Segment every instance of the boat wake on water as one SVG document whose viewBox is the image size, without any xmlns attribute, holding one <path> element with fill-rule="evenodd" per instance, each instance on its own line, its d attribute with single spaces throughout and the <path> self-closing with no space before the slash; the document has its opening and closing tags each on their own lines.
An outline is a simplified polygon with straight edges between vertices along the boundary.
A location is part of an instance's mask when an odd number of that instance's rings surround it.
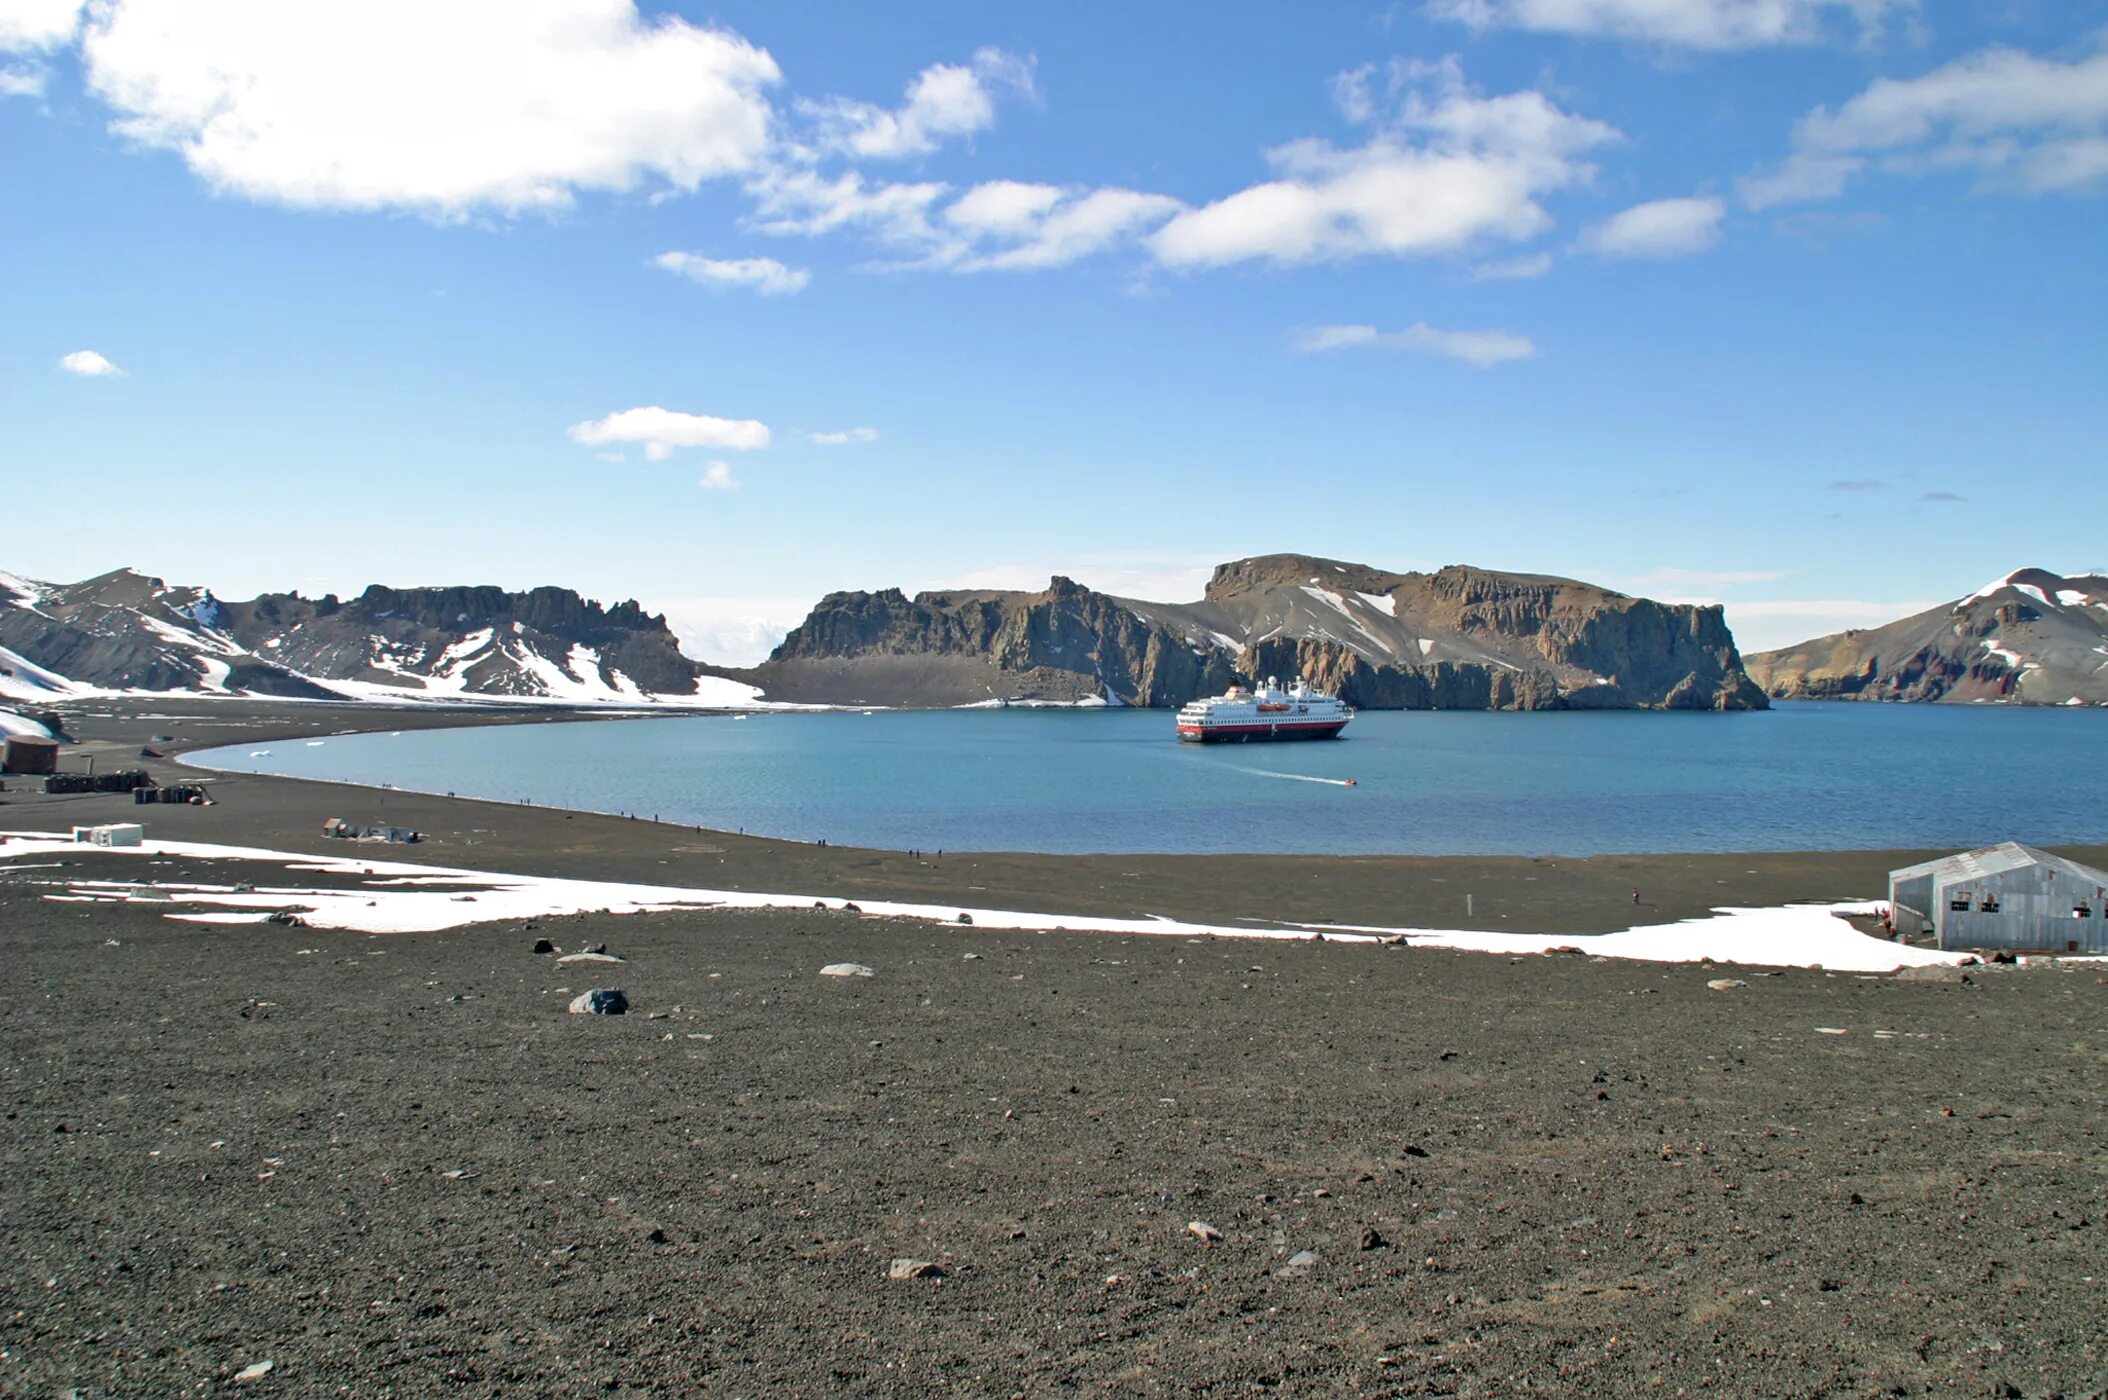
<svg viewBox="0 0 2108 1400">
<path fill-rule="evenodd" d="M 1238 765 L 1228 765 L 1237 771 L 1263 777 L 1343 787 L 1357 787 L 1356 779 L 1344 779 L 1282 772 Z"/>
</svg>

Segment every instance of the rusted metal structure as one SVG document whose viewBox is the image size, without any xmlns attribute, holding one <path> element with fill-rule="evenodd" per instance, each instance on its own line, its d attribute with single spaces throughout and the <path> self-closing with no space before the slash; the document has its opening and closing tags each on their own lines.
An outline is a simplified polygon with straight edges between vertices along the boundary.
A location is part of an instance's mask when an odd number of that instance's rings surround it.
<svg viewBox="0 0 2108 1400">
<path fill-rule="evenodd" d="M 1893 870 L 1888 880 L 1892 927 L 1906 934 L 1933 932 L 1941 948 L 2063 953 L 2108 953 L 2108 873 L 2013 841 Z"/>
<path fill-rule="evenodd" d="M 54 739 L 36 736 L 12 735 L 5 738 L 4 757 L 0 757 L 0 769 L 10 774 L 34 776 L 55 774 L 57 770 L 59 746 Z"/>
</svg>

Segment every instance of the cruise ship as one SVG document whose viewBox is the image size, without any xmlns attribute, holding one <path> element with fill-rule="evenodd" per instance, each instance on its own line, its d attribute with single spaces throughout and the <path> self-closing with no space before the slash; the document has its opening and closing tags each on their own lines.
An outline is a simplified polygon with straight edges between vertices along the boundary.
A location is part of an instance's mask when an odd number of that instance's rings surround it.
<svg viewBox="0 0 2108 1400">
<path fill-rule="evenodd" d="M 1177 738 L 1191 742 L 1254 742 L 1336 738 L 1352 718 L 1352 710 L 1335 697 L 1316 692 L 1299 680 L 1284 691 L 1275 678 L 1252 690 L 1233 685 L 1225 695 L 1194 700 L 1177 712 Z"/>
</svg>

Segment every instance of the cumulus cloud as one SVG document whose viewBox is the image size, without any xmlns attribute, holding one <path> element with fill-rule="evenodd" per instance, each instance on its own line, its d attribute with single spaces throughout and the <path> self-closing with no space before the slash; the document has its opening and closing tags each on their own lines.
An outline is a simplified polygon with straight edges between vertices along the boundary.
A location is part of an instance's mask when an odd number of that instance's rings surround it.
<svg viewBox="0 0 2108 1400">
<path fill-rule="evenodd" d="M 763 93 L 780 78 L 773 58 L 737 35 L 668 17 L 646 22 L 630 0 L 309 0 L 297 5 L 247 0 L 200 6 L 181 0 L 103 0 L 89 14 L 80 46 L 87 86 L 118 114 L 114 130 L 145 147 L 172 150 L 215 191 L 293 207 L 409 210 L 441 218 L 562 208 L 581 190 L 694 189 L 705 179 L 754 169 L 769 149 L 772 111 Z"/>
<path fill-rule="evenodd" d="M 1871 167 L 1906 175 L 1951 168 L 1977 169 L 1989 184 L 2031 194 L 2084 192 L 2108 183 L 2108 49 L 2066 63 L 2002 46 L 1977 51 L 1914 79 L 1879 79 L 1835 110 L 1814 108 L 1794 128 L 1791 153 L 1776 169 L 1743 179 L 1737 190 L 1751 208 L 1838 197 L 1852 178 Z"/>
<path fill-rule="evenodd" d="M 716 259 L 689 252 L 669 251 L 651 260 L 655 266 L 706 286 L 750 288 L 764 295 L 789 295 L 803 290 L 810 282 L 809 271 L 791 268 L 772 258 Z"/>
<path fill-rule="evenodd" d="M 1159 260 L 1174 267 L 1207 267 L 1258 259 L 1293 264 L 1370 255 L 1411 256 L 1455 252 L 1489 239 L 1519 241 L 1537 236 L 1552 223 L 1538 199 L 1547 192 L 1584 182 L 1594 173 L 1584 153 L 1619 136 L 1606 124 L 1565 112 L 1536 90 L 1485 98 L 1469 88 L 1454 57 L 1435 63 L 1393 63 L 1380 86 L 1373 68 L 1341 76 L 1334 91 L 1345 116 L 1377 126 L 1367 143 L 1346 150 L 1315 138 L 1292 142 L 1267 153 L 1276 177 L 1170 219 L 1148 242 Z"/>
<path fill-rule="evenodd" d="M 1690 197 L 1659 200 L 1633 206 L 1583 232 L 1579 245 L 1605 258 L 1659 258 L 1686 255 L 1711 247 L 1717 240 L 1725 208 L 1724 200 L 1714 197 Z"/>
<path fill-rule="evenodd" d="M 0 5 L 0 52 L 20 52 L 50 49 L 70 42 L 78 29 L 83 0 L 5 0 Z"/>
<path fill-rule="evenodd" d="M 666 461 L 677 448 L 698 447 L 744 451 L 765 448 L 771 443 L 770 429 L 756 420 L 735 420 L 668 410 L 655 405 L 614 412 L 600 419 L 574 424 L 567 432 L 573 441 L 586 446 L 640 444 L 648 461 Z"/>
<path fill-rule="evenodd" d="M 879 434 L 876 429 L 866 426 L 859 426 L 844 430 L 828 432 L 814 432 L 808 435 L 812 443 L 825 446 L 854 445 L 867 444 L 878 440 Z"/>
<path fill-rule="evenodd" d="M 1475 29 L 1510 28 L 1575 36 L 1625 39 L 1700 50 L 1733 50 L 1776 45 L 1809 43 L 1846 30 L 1873 38 L 1891 13 L 1915 11 L 1917 0 L 1430 0 L 1426 7 L 1430 17 L 1466 24 Z"/>
<path fill-rule="evenodd" d="M 1369 325 L 1330 325 L 1310 327 L 1297 332 L 1291 339 L 1292 348 L 1304 353 L 1317 353 L 1354 348 L 1390 349 L 1453 358 L 1483 369 L 1509 361 L 1533 358 L 1537 349 L 1527 337 L 1506 331 L 1449 331 L 1418 323 L 1400 330 L 1386 332 Z"/>
<path fill-rule="evenodd" d="M 977 50 L 968 65 L 936 64 L 926 68 L 908 84 L 902 104 L 894 109 L 837 97 L 823 102 L 801 101 L 797 107 L 813 123 L 813 142 L 819 149 L 861 159 L 892 159 L 929 154 L 947 139 L 969 136 L 995 125 L 997 94 L 1007 91 L 1028 97 L 1036 95 L 1032 61 L 991 46 Z"/>
<path fill-rule="evenodd" d="M 117 376 L 123 372 L 115 364 L 94 350 L 79 350 L 62 355 L 57 363 L 60 369 L 73 374 L 89 377 Z"/>
<path fill-rule="evenodd" d="M 708 462 L 702 475 L 699 479 L 699 486 L 705 490 L 730 490 L 738 488 L 739 483 L 735 478 L 729 463 L 721 459 L 715 459 Z"/>
</svg>

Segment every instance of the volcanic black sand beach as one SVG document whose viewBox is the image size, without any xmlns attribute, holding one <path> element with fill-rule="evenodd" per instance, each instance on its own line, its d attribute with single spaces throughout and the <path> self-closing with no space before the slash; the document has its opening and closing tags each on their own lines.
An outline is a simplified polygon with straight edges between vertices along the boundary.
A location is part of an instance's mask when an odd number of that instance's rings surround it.
<svg viewBox="0 0 2108 1400">
<path fill-rule="evenodd" d="M 48 902 L 54 876 L 265 882 L 270 866 L 68 853 L 63 871 L 1 862 L 0 1392 L 12 1395 L 1043 1395 L 2103 1395 L 2108 967 L 2076 960 L 1901 978 L 1459 953 L 1326 942 L 1012 934 L 798 910 L 513 921 L 415 937 L 169 922 L 155 906 Z M 1627 923 L 1633 883 L 1663 919 L 1717 903 L 1877 894 L 1889 855 L 1530 861 L 1287 861 L 1239 878 L 1230 862 L 976 856 L 943 865 L 389 792 L 385 816 L 433 831 L 430 847 L 353 850 L 489 869 L 1213 919 L 1254 912 L 1408 923 L 1469 887 L 1484 926 L 1583 932 Z M 371 819 L 354 790 L 245 777 L 204 810 L 37 797 L 0 809 L 0 829 L 145 817 L 154 836 L 347 853 L 316 835 L 322 816 Z M 628 1016 L 568 1016 L 569 996 L 592 985 L 626 990 Z M 114 754 L 168 721 L 90 720 L 79 725 Z M 569 950 L 605 941 L 623 964 L 563 964 L 529 949 L 542 936 Z M 352 728 L 350 717 L 262 713 L 271 734 Z M 928 1277 L 888 1278 L 895 1259 L 929 1263 Z M 870 966 L 871 978 L 819 975 L 838 961 Z"/>
</svg>

